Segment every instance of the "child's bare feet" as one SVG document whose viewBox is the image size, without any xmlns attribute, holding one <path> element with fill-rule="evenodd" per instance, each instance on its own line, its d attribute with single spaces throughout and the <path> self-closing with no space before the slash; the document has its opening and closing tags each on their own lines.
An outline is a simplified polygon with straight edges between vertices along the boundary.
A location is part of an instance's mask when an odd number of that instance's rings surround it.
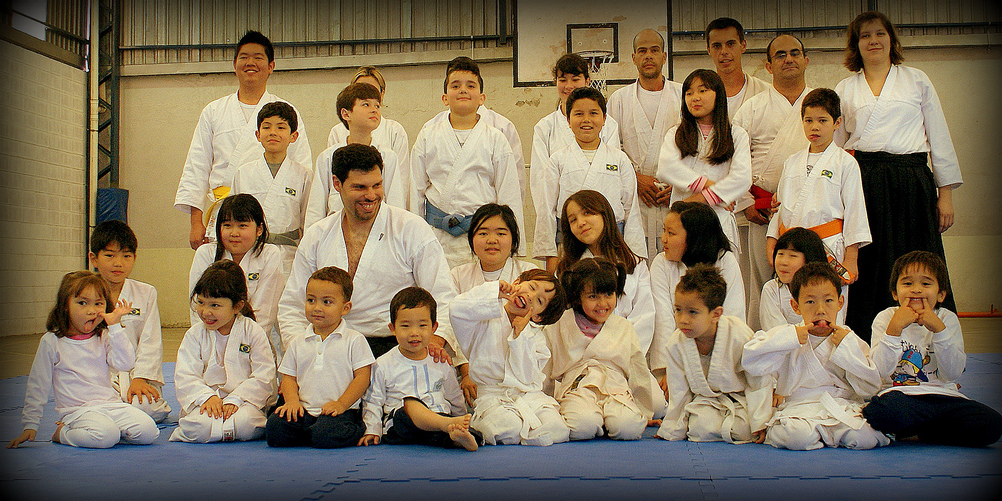
<svg viewBox="0 0 1002 501">
<path fill-rule="evenodd" d="M 451 419 L 447 427 L 447 431 L 453 442 L 462 447 L 468 451 L 475 451 L 479 448 L 476 440 L 469 430 L 469 425 L 471 418 L 470 414 L 457 417 Z"/>
<path fill-rule="evenodd" d="M 61 422 L 62 421 L 57 421 L 56 423 L 57 427 L 51 439 L 52 443 L 60 443 L 59 437 L 61 429 L 65 426 L 65 423 Z"/>
</svg>

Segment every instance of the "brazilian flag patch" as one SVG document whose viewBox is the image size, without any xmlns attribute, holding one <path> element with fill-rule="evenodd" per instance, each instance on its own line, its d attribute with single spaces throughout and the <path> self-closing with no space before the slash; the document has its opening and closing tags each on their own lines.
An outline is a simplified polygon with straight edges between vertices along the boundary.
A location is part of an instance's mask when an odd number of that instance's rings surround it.
<svg viewBox="0 0 1002 501">
<path fill-rule="evenodd" d="M 822 176 L 827 178 L 832 179 L 833 175 L 833 172 L 829 170 L 822 170 L 821 175 Z"/>
<path fill-rule="evenodd" d="M 141 314 L 141 309 L 139 308 L 132 308 L 130 312 L 129 311 L 129 315 L 138 316 L 142 315 Z"/>
<path fill-rule="evenodd" d="M 288 187 L 286 187 L 285 190 L 286 193 L 292 196 L 296 196 L 296 190 L 292 188 Z"/>
<path fill-rule="evenodd" d="M 241 343 L 239 347 L 239 351 L 242 353 L 249 353 L 250 351 L 250 345 Z"/>
<path fill-rule="evenodd" d="M 253 273 L 248 273 L 247 277 L 248 281 L 255 281 L 259 279 L 260 277 L 260 273 L 255 272 Z"/>
<path fill-rule="evenodd" d="M 615 164 L 607 164 L 606 167 L 607 170 L 615 172 L 618 172 L 619 168 L 619 166 Z"/>
</svg>

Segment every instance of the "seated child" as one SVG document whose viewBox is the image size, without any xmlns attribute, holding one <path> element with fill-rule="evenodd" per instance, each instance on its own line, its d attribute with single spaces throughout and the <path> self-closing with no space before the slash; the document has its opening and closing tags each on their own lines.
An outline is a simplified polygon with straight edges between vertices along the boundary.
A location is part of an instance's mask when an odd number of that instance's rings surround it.
<svg viewBox="0 0 1002 501">
<path fill-rule="evenodd" d="M 135 366 L 129 371 L 112 371 L 111 376 L 112 385 L 121 396 L 123 401 L 131 403 L 148 414 L 157 422 L 162 422 L 171 410 L 166 400 L 161 393 L 164 383 L 163 370 L 163 347 L 156 289 L 151 285 L 128 278 L 136 261 L 137 240 L 133 231 L 125 222 L 110 220 L 97 225 L 91 234 L 89 259 L 91 267 L 95 268 L 109 288 L 111 304 L 116 304 L 120 299 L 132 303 L 133 308 L 121 319 L 135 350 L 136 358 Z"/>
<path fill-rule="evenodd" d="M 22 417 L 23 433 L 8 444 L 7 448 L 16 448 L 26 441 L 34 441 L 51 388 L 55 390 L 55 407 L 59 417 L 51 442 L 79 447 L 109 448 L 122 441 L 132 444 L 150 444 L 158 438 L 159 430 L 151 417 L 139 409 L 123 401 L 118 391 L 113 388 L 108 376 L 110 371 L 130 371 L 135 363 L 135 350 L 120 319 L 132 310 L 132 304 L 121 298 L 114 307 L 108 287 L 101 277 L 88 271 L 67 273 L 61 281 L 55 305 L 49 314 L 46 326 L 48 332 L 41 337 L 28 379 Z"/>
<path fill-rule="evenodd" d="M 519 226 L 523 226 L 523 203 L 518 172 L 522 167 L 516 165 L 511 147 L 502 133 L 481 116 L 479 109 L 485 98 L 479 66 L 468 58 L 450 63 L 443 86 L 442 102 L 450 108 L 445 119 L 434 118 L 425 123 L 417 137 L 411 155 L 411 192 L 409 198 L 409 210 L 423 217 L 431 225 L 445 252 L 450 269 L 469 260 L 465 238 L 474 212 L 485 203 L 505 204 L 513 209 Z"/>
<path fill-rule="evenodd" d="M 406 209 L 409 186 L 409 166 L 402 163 L 401 158 L 391 146 L 389 138 L 385 134 L 377 141 L 376 133 L 387 119 L 381 116 L 381 95 L 377 86 L 360 82 L 349 85 L 338 94 L 336 102 L 338 117 L 345 130 L 345 138 L 340 138 L 332 132 L 333 143 L 318 155 L 305 216 L 306 227 L 342 209 L 343 205 L 338 191 L 332 188 L 333 181 L 332 160 L 334 151 L 349 144 L 371 145 L 379 151 L 383 161 L 383 181 L 384 203 Z M 406 135 L 401 126 L 400 130 L 406 142 Z"/>
<path fill-rule="evenodd" d="M 675 314 L 677 329 L 667 342 L 668 407 L 657 436 L 666 440 L 723 441 L 730 443 L 764 442 L 766 423 L 772 415 L 771 403 L 772 387 L 767 379 L 746 374 L 741 364 L 742 347 L 753 337 L 753 331 L 739 318 L 722 314 L 727 285 L 719 271 L 710 265 L 697 264 L 684 274 L 675 288 Z"/>
<path fill-rule="evenodd" d="M 763 332 L 781 325 L 795 324 L 800 321 L 799 315 L 793 311 L 791 303 L 792 297 L 789 286 L 795 273 L 805 264 L 811 262 L 828 263 L 822 239 L 811 230 L 795 226 L 779 237 L 772 252 L 772 259 L 776 277 L 763 284 L 759 306 L 759 319 Z M 842 308 L 835 323 L 844 324 L 845 308 Z M 844 285 L 842 289 L 843 294 L 847 291 Z"/>
<path fill-rule="evenodd" d="M 358 445 L 395 444 L 418 444 L 445 447 L 460 447 L 474 452 L 483 441 L 481 434 L 470 427 L 471 415 L 465 413 L 463 395 L 452 367 L 446 363 L 435 362 L 428 352 L 428 344 L 438 327 L 436 318 L 437 303 L 429 292 L 419 287 L 408 287 L 395 294 L 390 303 L 390 328 L 399 345 L 378 358 L 372 371 L 372 381 L 363 399 L 363 421 L 365 425 L 365 433 Z"/>
<path fill-rule="evenodd" d="M 807 263 L 795 274 L 790 286 L 793 297 L 792 307 L 804 320 L 796 325 L 783 325 L 759 334 L 745 345 L 742 362 L 747 373 L 759 376 L 773 375 L 776 379 L 776 394 L 785 398 L 768 424 L 766 442 L 778 448 L 809 450 L 827 446 L 866 449 L 889 444 L 889 439 L 871 427 L 860 414 L 864 400 L 875 394 L 880 385 L 880 376 L 875 365 L 869 360 L 868 345 L 849 329 L 834 322 L 838 312 L 843 306 L 845 300 L 840 293 L 842 281 L 829 264 Z"/>
<path fill-rule="evenodd" d="M 209 266 L 195 285 L 191 298 L 200 320 L 186 332 L 178 350 L 174 379 L 178 401 L 181 406 L 181 417 L 169 440 L 199 443 L 257 439 L 263 436 L 267 419 L 264 410 L 274 395 L 275 358 L 265 331 L 254 320 L 254 312 L 249 302 L 246 282 L 240 266 L 230 260 L 220 260 Z"/>
<path fill-rule="evenodd" d="M 558 322 L 544 329 L 551 354 L 550 362 L 544 371 L 554 380 L 554 394 L 569 429 L 571 440 L 589 439 L 608 434 L 609 438 L 620 440 L 638 440 L 653 415 L 656 384 L 648 368 L 645 357 L 632 324 L 626 319 L 614 313 L 618 297 L 624 293 L 626 274 L 625 266 L 600 257 L 582 259 L 570 267 L 560 279 L 573 309 L 566 311 Z"/>
<path fill-rule="evenodd" d="M 892 295 L 899 305 L 882 311 L 874 319 L 872 333 L 872 357 L 882 376 L 882 389 L 863 409 L 863 415 L 874 428 L 898 439 L 912 438 L 929 443 L 975 447 L 988 446 L 998 441 L 1002 432 L 1002 416 L 995 410 L 960 393 L 956 381 L 965 369 L 966 359 L 960 323 L 956 314 L 940 306 L 951 288 L 946 265 L 937 254 L 925 251 L 914 251 L 897 258 L 892 269 Z"/>
<path fill-rule="evenodd" d="M 769 255 L 778 238 L 790 227 L 805 227 L 817 233 L 822 239 L 834 262 L 841 264 L 840 276 L 845 284 L 854 282 L 858 274 L 857 257 L 859 248 L 871 242 L 870 234 L 859 167 L 854 157 L 833 141 L 834 132 L 842 123 L 839 95 L 834 90 L 821 88 L 812 90 L 804 98 L 801 110 L 804 132 L 810 143 L 809 147 L 794 154 L 786 160 L 776 193 L 780 205 L 768 228 L 767 250 Z"/>
<path fill-rule="evenodd" d="M 231 194 L 247 193 L 253 195 L 263 207 L 269 232 L 267 242 L 277 245 L 282 252 L 284 277 L 288 277 L 298 244 L 305 230 L 304 221 L 309 193 L 313 177 L 310 164 L 299 164 L 297 157 L 287 154 L 289 147 L 299 136 L 296 110 L 288 103 L 277 101 L 263 106 L 257 116 L 257 129 L 254 135 L 264 148 L 263 155 L 251 157 L 238 166 L 234 175 Z"/>
<path fill-rule="evenodd" d="M 467 234 L 468 243 L 475 257 L 473 261 L 451 268 L 450 275 L 453 293 L 458 295 L 486 282 L 502 280 L 512 283 L 522 272 L 537 268 L 534 264 L 516 258 L 520 239 L 520 230 L 511 207 L 494 203 L 488 203 L 477 209 L 471 220 L 470 230 Z M 477 395 L 477 386 L 469 376 L 469 364 L 461 350 L 453 358 L 453 364 L 461 378 L 460 383 L 469 408 L 472 409 Z"/>
<path fill-rule="evenodd" d="M 307 445 L 318 448 L 334 448 L 355 446 L 364 434 L 360 405 L 360 399 L 368 387 L 371 375 L 371 364 L 375 361 L 367 342 L 361 334 L 347 326 L 341 319 L 351 308 L 352 280 L 346 271 L 335 267 L 324 267 L 311 274 L 306 289 L 305 314 L 311 325 L 302 336 L 294 337 L 281 363 L 281 392 L 284 402 L 268 418 L 266 432 L 268 445 L 274 447 L 302 446 Z"/>
<path fill-rule="evenodd" d="M 516 444 L 545 446 L 568 441 L 569 431 L 554 399 L 542 391 L 546 377 L 543 369 L 550 357 L 540 325 L 550 325 L 557 321 L 566 308 L 566 298 L 558 279 L 545 270 L 533 269 L 523 273 L 510 284 L 504 280 L 487 282 L 457 296 L 450 304 L 450 318 L 462 351 L 469 357 L 469 373 L 476 385 L 475 411 L 470 425 L 482 432 L 486 444 Z"/>
</svg>

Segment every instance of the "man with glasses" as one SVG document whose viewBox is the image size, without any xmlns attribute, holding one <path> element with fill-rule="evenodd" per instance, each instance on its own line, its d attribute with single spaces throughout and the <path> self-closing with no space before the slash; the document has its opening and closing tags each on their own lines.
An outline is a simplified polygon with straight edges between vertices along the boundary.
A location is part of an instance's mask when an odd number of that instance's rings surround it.
<svg viewBox="0 0 1002 501">
<path fill-rule="evenodd" d="M 759 329 L 759 300 L 763 284 L 771 278 L 772 270 L 766 250 L 766 234 L 769 222 L 776 210 L 772 203 L 772 197 L 778 186 L 785 160 L 794 153 L 808 146 L 801 121 L 801 106 L 804 96 L 812 90 L 805 85 L 805 72 L 808 62 L 802 42 L 792 35 L 778 35 L 767 46 L 766 70 L 774 76 L 771 88 L 749 99 L 737 112 L 732 123 L 745 129 L 749 134 L 752 158 L 752 187 L 748 194 L 737 202 L 735 209 L 739 227 L 739 240 L 742 250 L 740 259 L 748 306 L 748 324 L 754 329 Z"/>
</svg>

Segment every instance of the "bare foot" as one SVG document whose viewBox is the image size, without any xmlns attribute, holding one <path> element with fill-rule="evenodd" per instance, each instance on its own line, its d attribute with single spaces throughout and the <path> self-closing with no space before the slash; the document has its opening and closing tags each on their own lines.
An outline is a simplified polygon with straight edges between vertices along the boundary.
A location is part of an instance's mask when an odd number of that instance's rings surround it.
<svg viewBox="0 0 1002 501">
<path fill-rule="evenodd" d="M 468 451 L 475 451 L 478 449 L 478 445 L 474 436 L 470 433 L 468 428 L 462 428 L 458 425 L 454 424 L 450 424 L 448 427 L 448 433 L 453 442 L 462 447 Z"/>
<path fill-rule="evenodd" d="M 53 443 L 62 443 L 59 441 L 59 437 L 61 429 L 65 426 L 65 423 L 58 421 L 56 423 L 57 427 L 51 439 L 52 444 Z"/>
<path fill-rule="evenodd" d="M 475 451 L 479 448 L 475 438 L 469 431 L 469 425 L 471 418 L 470 414 L 457 417 L 451 419 L 447 427 L 447 431 L 453 442 L 469 451 Z"/>
</svg>

